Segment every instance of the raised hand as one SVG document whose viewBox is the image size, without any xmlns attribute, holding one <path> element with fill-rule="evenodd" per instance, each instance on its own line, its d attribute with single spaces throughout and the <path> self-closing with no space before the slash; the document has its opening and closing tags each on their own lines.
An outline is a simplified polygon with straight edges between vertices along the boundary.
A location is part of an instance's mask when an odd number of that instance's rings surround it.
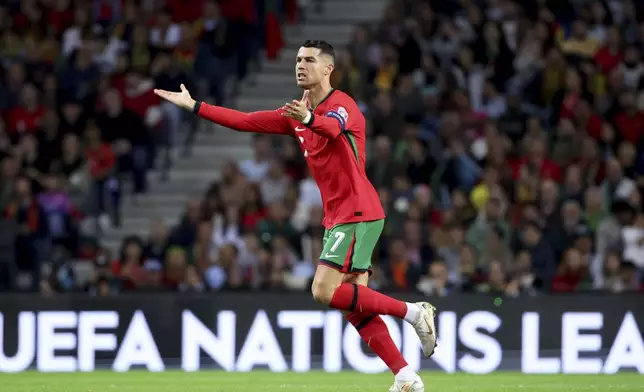
<svg viewBox="0 0 644 392">
<path fill-rule="evenodd" d="M 191 96 L 189 92 L 186 88 L 184 84 L 180 85 L 181 92 L 172 92 L 164 90 L 159 89 L 155 89 L 154 93 L 160 97 L 184 109 L 189 111 L 193 110 L 194 106 L 196 102 Z"/>
<path fill-rule="evenodd" d="M 308 102 L 309 90 L 305 90 L 301 100 L 293 100 L 292 103 L 287 103 L 283 108 L 283 115 L 289 117 L 293 118 L 301 122 L 304 121 L 309 113 L 308 108 Z"/>
</svg>

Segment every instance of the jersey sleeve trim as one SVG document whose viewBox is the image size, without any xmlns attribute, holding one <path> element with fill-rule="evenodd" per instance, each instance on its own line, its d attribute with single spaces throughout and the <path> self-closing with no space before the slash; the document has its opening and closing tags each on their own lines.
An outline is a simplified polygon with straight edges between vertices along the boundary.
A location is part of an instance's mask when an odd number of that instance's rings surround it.
<svg viewBox="0 0 644 392">
<path fill-rule="evenodd" d="M 350 130 L 347 130 L 342 133 L 345 137 L 349 144 L 354 154 L 357 161 L 359 162 L 360 160 L 359 152 L 357 146 L 355 139 L 353 135 Z"/>
<path fill-rule="evenodd" d="M 201 101 L 196 101 L 194 106 L 193 107 L 193 111 L 192 109 L 193 114 L 198 115 L 201 107 L 202 103 Z"/>
</svg>

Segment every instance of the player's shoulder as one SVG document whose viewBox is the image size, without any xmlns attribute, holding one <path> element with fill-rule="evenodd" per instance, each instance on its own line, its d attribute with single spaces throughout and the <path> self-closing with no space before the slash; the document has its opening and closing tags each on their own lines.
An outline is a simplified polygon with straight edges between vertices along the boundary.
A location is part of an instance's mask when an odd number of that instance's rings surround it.
<svg viewBox="0 0 644 392">
<path fill-rule="evenodd" d="M 336 89 L 329 98 L 329 108 L 333 108 L 341 114 L 351 113 L 353 117 L 354 116 L 361 116 L 362 114 L 360 108 L 352 97 L 344 92 Z"/>
<path fill-rule="evenodd" d="M 349 95 L 341 90 L 335 88 L 329 98 L 329 103 L 333 105 L 341 104 L 345 106 L 349 106 L 357 108 L 357 104 L 353 98 Z"/>
</svg>

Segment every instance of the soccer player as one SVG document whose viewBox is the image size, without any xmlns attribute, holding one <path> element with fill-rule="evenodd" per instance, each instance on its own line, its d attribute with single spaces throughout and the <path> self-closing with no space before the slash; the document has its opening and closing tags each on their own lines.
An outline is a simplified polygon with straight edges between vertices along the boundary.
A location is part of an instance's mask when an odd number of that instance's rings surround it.
<svg viewBox="0 0 644 392">
<path fill-rule="evenodd" d="M 354 100 L 344 93 L 331 87 L 330 76 L 334 68 L 334 50 L 326 41 L 306 41 L 297 53 L 295 69 L 297 83 L 304 91 L 301 100 L 294 100 L 275 110 L 246 113 L 195 101 L 182 83 L 180 92 L 155 91 L 160 97 L 215 123 L 239 131 L 289 135 L 296 138 L 322 196 L 325 216 L 323 223 L 326 229 L 322 252 L 312 286 L 312 293 L 315 300 L 332 308 L 343 311 L 347 320 L 353 325 L 367 344 L 387 365 L 396 377 L 390 392 L 421 392 L 425 390 L 422 380 L 408 365 L 391 338 L 381 315 L 391 315 L 410 323 L 418 334 L 424 355 L 429 358 L 436 348 L 435 308 L 427 302 L 407 303 L 382 294 L 367 287 L 371 264 L 372 253 L 383 229 L 385 214 L 376 191 L 368 179 L 365 171 L 366 121 Z"/>
</svg>

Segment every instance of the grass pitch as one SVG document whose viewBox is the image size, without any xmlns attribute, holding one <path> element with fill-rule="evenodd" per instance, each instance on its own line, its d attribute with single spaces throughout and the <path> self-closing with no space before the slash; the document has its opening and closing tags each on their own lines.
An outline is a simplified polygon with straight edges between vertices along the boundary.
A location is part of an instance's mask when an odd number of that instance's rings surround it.
<svg viewBox="0 0 644 392">
<path fill-rule="evenodd" d="M 312 372 L 303 374 L 289 373 L 273 373 L 258 371 L 247 373 L 204 372 L 186 373 L 175 371 L 160 373 L 135 372 L 119 373 L 100 371 L 92 373 L 77 373 L 47 374 L 32 372 L 13 374 L 0 374 L 0 391 L 15 392 L 211 392 L 215 391 L 238 392 L 306 392 L 310 391 L 355 392 L 386 392 L 394 380 L 388 373 L 369 375 L 350 372 L 334 373 Z M 491 392 L 600 391 L 639 392 L 644 391 L 644 376 L 633 373 L 613 375 L 572 376 L 566 375 L 525 375 L 517 373 L 494 373 L 487 375 L 448 374 L 440 373 L 421 373 L 427 392 Z"/>
</svg>

